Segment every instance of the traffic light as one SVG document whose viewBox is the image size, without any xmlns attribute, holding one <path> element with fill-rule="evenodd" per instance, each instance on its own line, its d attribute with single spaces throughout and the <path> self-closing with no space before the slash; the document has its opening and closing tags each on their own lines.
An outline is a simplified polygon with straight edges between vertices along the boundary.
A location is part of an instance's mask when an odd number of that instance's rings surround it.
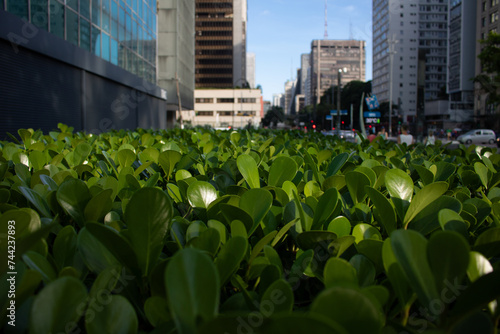
<svg viewBox="0 0 500 334">
<path fill-rule="evenodd" d="M 316 129 L 316 125 L 314 123 L 312 126 L 313 129 Z"/>
<path fill-rule="evenodd" d="M 343 126 L 344 122 L 344 121 L 341 122 Z"/>
</svg>

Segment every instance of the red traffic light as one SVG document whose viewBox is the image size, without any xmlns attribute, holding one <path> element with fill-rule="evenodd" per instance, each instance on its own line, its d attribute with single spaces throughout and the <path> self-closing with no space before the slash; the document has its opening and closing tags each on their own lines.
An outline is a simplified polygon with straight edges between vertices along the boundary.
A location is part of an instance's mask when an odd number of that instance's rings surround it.
<svg viewBox="0 0 500 334">
<path fill-rule="evenodd" d="M 340 122 L 343 124 L 344 124 L 344 121 Z"/>
<path fill-rule="evenodd" d="M 315 129 L 316 129 L 316 125 L 313 124 L 312 128 Z"/>
</svg>

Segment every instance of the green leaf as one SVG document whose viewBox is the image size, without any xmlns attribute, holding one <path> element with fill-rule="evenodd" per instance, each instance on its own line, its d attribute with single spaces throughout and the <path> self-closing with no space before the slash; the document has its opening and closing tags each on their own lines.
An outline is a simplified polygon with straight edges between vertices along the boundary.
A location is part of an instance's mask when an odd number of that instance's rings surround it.
<svg viewBox="0 0 500 334">
<path fill-rule="evenodd" d="M 358 243 L 362 241 L 362 240 L 369 239 L 382 240 L 382 237 L 380 233 L 376 228 L 371 225 L 363 223 L 361 223 L 354 226 L 352 234 L 355 238 L 356 243 Z"/>
<path fill-rule="evenodd" d="M 246 154 L 243 154 L 237 157 L 237 165 L 238 169 L 250 188 L 260 188 L 260 182 L 258 170 L 257 165 L 255 161 L 251 156 Z"/>
<path fill-rule="evenodd" d="M 464 221 L 462 217 L 456 212 L 449 209 L 443 209 L 439 211 L 438 218 L 441 228 L 445 231 L 456 231 L 462 235 L 466 238 L 468 238 L 468 234 L 467 225 Z"/>
<path fill-rule="evenodd" d="M 205 251 L 212 256 L 215 255 L 220 245 L 220 235 L 217 230 L 212 228 L 207 228 L 209 229 L 204 230 L 200 235 L 190 240 L 189 245 L 192 247 Z"/>
<path fill-rule="evenodd" d="M 75 230 L 72 226 L 68 225 L 61 229 L 58 234 L 53 244 L 53 248 L 52 253 L 54 257 L 55 262 L 60 269 L 72 265 L 77 248 L 77 234 Z"/>
<path fill-rule="evenodd" d="M 326 263 L 323 274 L 325 287 L 327 289 L 331 287 L 340 286 L 349 286 L 354 288 L 358 287 L 358 280 L 356 270 L 349 262 L 343 259 L 339 258 L 330 258 Z"/>
<path fill-rule="evenodd" d="M 99 303 L 99 312 L 96 312 L 89 310 L 85 313 L 85 327 L 88 334 L 115 333 L 138 333 L 138 319 L 135 310 L 129 301 L 124 297 L 120 295 L 110 295 L 110 291 L 105 303 Z"/>
<path fill-rule="evenodd" d="M 345 236 L 347 236 L 351 234 L 351 225 L 349 221 L 346 217 L 340 216 L 332 220 L 329 224 L 327 230 L 331 232 L 334 232 L 339 238 Z"/>
<path fill-rule="evenodd" d="M 365 187 L 365 190 L 369 197 L 372 202 L 374 203 L 376 210 L 373 211 L 375 217 L 378 222 L 383 226 L 389 236 L 397 227 L 396 220 L 397 219 L 395 210 L 390 202 L 381 192 L 374 188 L 370 187 Z"/>
<path fill-rule="evenodd" d="M 248 243 L 246 238 L 241 236 L 234 236 L 227 241 L 227 242 L 221 249 L 215 261 L 215 265 L 219 274 L 221 287 L 227 282 L 230 278 L 239 268 L 241 262 L 245 256 L 247 251 Z"/>
<path fill-rule="evenodd" d="M 474 165 L 474 169 L 481 181 L 481 182 L 485 188 L 488 188 L 488 174 L 489 170 L 488 169 L 483 163 L 477 162 Z"/>
<path fill-rule="evenodd" d="M 268 190 L 255 188 L 247 191 L 241 196 L 239 206 L 252 217 L 253 221 L 253 225 L 248 234 L 251 235 L 255 229 L 262 220 L 266 215 L 272 206 L 273 198 L 272 194 Z"/>
<path fill-rule="evenodd" d="M 113 203 L 111 198 L 113 191 L 112 189 L 105 189 L 100 192 L 95 196 L 89 200 L 84 210 L 84 216 L 87 221 L 102 221 L 104 217 L 112 208 Z"/>
<path fill-rule="evenodd" d="M 409 206 L 404 219 L 403 224 L 405 226 L 414 219 L 416 215 L 420 212 L 427 206 L 435 201 L 446 192 L 448 188 L 448 184 L 445 182 L 435 182 L 426 186 L 419 191 L 417 193 L 411 202 Z"/>
<path fill-rule="evenodd" d="M 278 232 L 279 231 L 272 231 L 261 239 L 257 243 L 252 250 L 252 251 L 248 260 L 249 265 L 251 264 L 253 260 L 257 257 L 267 244 L 269 244 L 274 238 Z"/>
<path fill-rule="evenodd" d="M 207 321 L 215 316 L 219 306 L 219 295 L 220 283 L 218 274 L 215 266 L 209 257 L 198 250 L 190 248 L 185 248 L 174 255 L 169 262 L 166 268 L 165 275 L 165 285 L 169 303 L 176 326 L 180 334 L 188 334 L 195 333 L 199 323 Z"/>
<path fill-rule="evenodd" d="M 446 231 L 434 233 L 429 240 L 427 248 L 427 255 L 430 267 L 434 276 L 438 291 L 443 291 L 449 283 L 456 282 L 461 282 L 466 273 L 469 262 L 469 254 L 470 248 L 466 240 L 456 232 Z"/>
<path fill-rule="evenodd" d="M 456 169 L 455 165 L 452 164 L 444 161 L 439 161 L 441 162 L 436 163 L 436 169 L 437 167 L 436 173 L 434 177 L 434 182 L 444 181 L 448 180 L 450 176 L 454 174 Z"/>
<path fill-rule="evenodd" d="M 84 262 L 90 270 L 94 272 L 99 273 L 105 269 L 111 267 L 121 265 L 121 264 L 111 252 L 92 234 L 86 228 L 82 228 L 78 234 L 77 241 L 77 248 L 81 255 Z"/>
<path fill-rule="evenodd" d="M 322 291 L 314 301 L 311 307 L 311 312 L 325 316 L 341 325 L 350 333 L 380 333 L 385 321 L 380 307 L 372 302 L 373 301 L 359 291 L 352 288 L 336 286 Z"/>
<path fill-rule="evenodd" d="M 428 205 L 417 214 L 413 219 L 407 226 L 408 229 L 416 230 L 425 235 L 437 229 L 440 227 L 439 220 L 439 214 L 440 210 L 444 209 L 448 209 L 452 210 L 456 212 L 461 212 L 462 204 L 455 198 L 443 195 Z"/>
<path fill-rule="evenodd" d="M 474 245 L 474 250 L 479 252 L 483 254 L 487 258 L 498 256 L 500 253 L 500 227 L 496 227 L 488 229 L 481 234 L 477 239 Z"/>
<path fill-rule="evenodd" d="M 326 190 L 324 194 L 320 198 L 314 214 L 313 220 L 311 228 L 313 230 L 321 229 L 321 227 L 325 224 L 327 220 L 333 213 L 337 205 L 339 196 L 338 190 L 334 188 L 329 188 L 331 189 Z"/>
<path fill-rule="evenodd" d="M 324 248 L 327 248 L 328 245 L 338 237 L 335 233 L 327 231 L 307 231 L 300 233 L 297 237 L 297 244 L 300 248 L 304 250 L 315 249 L 318 244 L 323 245 Z"/>
<path fill-rule="evenodd" d="M 415 169 L 419 175 L 421 179 L 425 186 L 426 185 L 431 184 L 434 180 L 434 175 L 430 170 L 423 166 L 412 164 L 412 165 Z"/>
<path fill-rule="evenodd" d="M 271 284 L 264 293 L 261 298 L 260 303 L 260 311 L 262 314 L 266 313 L 266 316 L 269 316 L 283 312 L 291 312 L 293 308 L 294 302 L 294 296 L 293 291 L 289 283 L 283 279 L 278 279 Z"/>
<path fill-rule="evenodd" d="M 136 254 L 138 262 L 144 276 L 148 275 L 155 263 L 158 259 L 163 247 L 163 240 L 172 219 L 173 213 L 172 203 L 167 195 L 157 188 L 142 188 L 134 193 L 126 207 L 124 217 L 128 227 L 129 237 L 132 247 Z"/>
<path fill-rule="evenodd" d="M 210 204 L 217 199 L 217 194 L 216 190 L 210 183 L 202 181 L 197 181 L 190 184 L 187 190 L 187 197 L 189 202 L 192 207 L 201 208 L 207 209 Z"/>
<path fill-rule="evenodd" d="M 331 176 L 336 174 L 344 165 L 347 161 L 349 157 L 349 153 L 341 153 L 334 158 L 328 167 L 325 178 L 327 178 Z"/>
<path fill-rule="evenodd" d="M 77 325 L 78 321 L 83 314 L 82 309 L 85 309 L 87 294 L 87 290 L 84 284 L 76 278 L 70 277 L 62 277 L 50 283 L 41 290 L 35 298 L 31 307 L 30 320 L 30 333 L 36 334 L 57 333 L 65 333 L 71 324 Z"/>
<path fill-rule="evenodd" d="M 119 261 L 122 265 L 127 267 L 137 275 L 140 275 L 136 254 L 134 252 L 130 243 L 112 228 L 102 224 L 89 222 L 86 226 L 86 229 Z"/>
<path fill-rule="evenodd" d="M 427 253 L 427 245 L 428 241 L 419 233 L 411 230 L 396 230 L 391 235 L 391 245 L 397 261 L 403 270 L 413 291 L 417 294 L 418 298 L 425 307 L 429 307 L 434 300 L 439 300 L 439 294 L 436 288 L 435 284 L 429 284 L 429 282 L 434 282 L 434 277 L 430 266 L 426 256 L 423 255 Z"/>
<path fill-rule="evenodd" d="M 406 276 L 401 265 L 397 261 L 394 251 L 391 245 L 391 239 L 387 238 L 383 243 L 382 250 L 382 256 L 384 269 L 386 274 L 401 305 L 405 305 L 409 302 L 412 297 L 412 292 Z"/>
<path fill-rule="evenodd" d="M 30 269 L 38 271 L 41 274 L 43 279 L 46 284 L 50 282 L 56 280 L 57 276 L 55 269 L 45 257 L 34 251 L 27 251 L 22 257 L 23 260 Z"/>
<path fill-rule="evenodd" d="M 274 159 L 270 167 L 268 181 L 269 186 L 281 187 L 285 181 L 291 181 L 293 180 L 298 169 L 297 164 L 292 158 L 284 156 L 280 156 Z"/>
<path fill-rule="evenodd" d="M 132 150 L 128 149 L 122 149 L 116 153 L 116 159 L 120 166 L 123 168 L 131 166 L 134 161 L 135 161 L 136 157 L 135 153 Z"/>
<path fill-rule="evenodd" d="M 345 176 L 346 184 L 352 199 L 355 204 L 358 203 L 363 202 L 367 195 L 365 191 L 365 186 L 372 186 L 371 182 L 368 176 L 363 173 L 356 171 L 346 172 Z"/>
<path fill-rule="evenodd" d="M 170 177 L 170 176 L 174 169 L 176 164 L 180 161 L 182 156 L 179 152 L 172 150 L 166 150 L 168 151 L 161 152 L 158 158 L 158 162 L 160 166 L 161 166 L 165 173 L 165 177 L 168 181 Z"/>
<path fill-rule="evenodd" d="M 467 271 L 467 274 L 471 282 L 476 281 L 480 277 L 493 271 L 493 268 L 490 262 L 480 253 L 473 251 L 470 254 L 470 259 Z"/>
<path fill-rule="evenodd" d="M 58 202 L 65 211 L 81 226 L 83 226 L 85 221 L 84 214 L 85 207 L 91 198 L 89 190 L 87 186 L 83 181 L 76 179 L 71 178 L 63 182 L 59 187 L 57 191 L 56 196 Z"/>
<path fill-rule="evenodd" d="M 35 191 L 31 189 L 26 187 L 21 186 L 18 188 L 21 192 L 35 207 L 44 217 L 51 218 L 52 216 L 50 209 L 45 199 L 41 196 Z"/>
<path fill-rule="evenodd" d="M 158 296 L 152 296 L 145 301 L 144 306 L 144 311 L 148 320 L 154 327 L 158 327 L 163 324 L 171 320 L 171 318 L 168 309 L 168 303 L 166 299 Z"/>
<path fill-rule="evenodd" d="M 356 254 L 348 261 L 355 269 L 360 287 L 366 287 L 374 284 L 376 275 L 376 271 L 375 266 L 368 257 L 362 254 Z"/>
<path fill-rule="evenodd" d="M 410 176 L 401 170 L 399 169 L 392 169 L 387 171 L 385 175 L 385 181 L 386 187 L 391 197 L 391 199 L 395 207 L 397 213 L 402 221 L 404 217 L 413 195 L 413 182 Z"/>
</svg>

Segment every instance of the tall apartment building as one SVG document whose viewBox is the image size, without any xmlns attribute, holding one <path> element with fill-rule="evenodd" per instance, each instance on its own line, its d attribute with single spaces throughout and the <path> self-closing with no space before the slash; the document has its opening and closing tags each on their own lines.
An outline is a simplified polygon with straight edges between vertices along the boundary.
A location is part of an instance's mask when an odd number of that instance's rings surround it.
<svg viewBox="0 0 500 334">
<path fill-rule="evenodd" d="M 398 104 L 403 121 L 412 122 L 417 114 L 417 104 L 422 105 L 423 101 L 418 101 L 417 95 L 419 66 L 423 66 L 420 72 L 422 76 L 420 81 L 423 85 L 424 93 L 422 97 L 426 101 L 438 99 L 441 91 L 446 87 L 447 43 L 448 2 L 443 0 L 373 0 L 373 69 L 372 90 L 381 102 L 389 101 L 391 82 L 390 58 L 392 54 L 392 104 Z"/>
<path fill-rule="evenodd" d="M 296 90 L 297 88 L 297 80 L 287 80 L 284 86 L 284 96 L 285 98 L 284 113 L 288 115 L 295 114 L 295 109 L 293 108 Z"/>
<path fill-rule="evenodd" d="M 311 73 L 311 77 L 310 81 L 311 85 L 310 94 L 311 94 L 313 103 L 319 103 L 320 99 L 324 92 L 332 86 L 337 86 L 338 69 L 346 69 L 346 72 L 341 75 L 341 84 L 343 85 L 351 81 L 356 80 L 365 81 L 365 62 L 366 54 L 365 50 L 366 42 L 357 40 L 313 40 L 311 44 L 310 63 Z"/>
<path fill-rule="evenodd" d="M 311 75 L 310 58 L 310 54 L 308 53 L 306 54 L 301 54 L 301 67 L 300 72 L 301 76 L 300 85 L 301 83 L 300 89 L 300 93 L 304 95 L 304 105 L 308 105 L 312 104 L 310 90 L 311 90 L 310 83 Z"/>
<path fill-rule="evenodd" d="M 256 87 L 256 77 L 255 79 L 256 71 L 256 62 L 255 53 L 247 53 L 246 66 L 246 74 L 248 83 L 251 89 Z"/>
<path fill-rule="evenodd" d="M 500 22 L 499 18 L 500 8 L 500 0 L 477 0 L 476 17 L 476 62 L 475 64 L 476 74 L 480 74 L 482 72 L 481 63 L 477 57 L 481 51 L 481 45 L 478 41 L 486 39 L 490 32 L 500 33 Z M 497 110 L 494 105 L 488 103 L 488 91 L 481 90 L 478 82 L 475 86 L 475 98 L 474 115 L 475 121 L 479 126 L 489 128 L 500 128 L 500 121 L 497 115 L 496 116 Z M 493 89 L 497 89 L 498 85 L 491 88 Z"/>
<path fill-rule="evenodd" d="M 0 1 L 0 89 L 2 96 L 0 107 L 0 137 L 7 132 L 15 133 L 17 129 L 30 127 L 47 131 L 55 129 L 59 121 L 77 129 L 96 133 L 112 129 L 144 127 L 153 128 L 164 128 L 166 124 L 166 92 L 157 86 L 157 15 L 156 0 L 123 1 L 111 0 L 92 1 L 88 0 L 72 1 L 56 0 L 46 1 L 32 0 Z"/>
<path fill-rule="evenodd" d="M 246 38 L 247 0 L 195 0 L 196 10 L 195 67 L 195 76 L 196 88 L 229 88 L 237 86 L 241 87 L 247 84 L 246 73 Z"/>
<path fill-rule="evenodd" d="M 158 85 L 165 89 L 169 92 L 169 98 L 167 102 L 167 110 L 173 114 L 180 108 L 191 110 L 194 108 L 194 85 L 195 81 L 194 68 L 194 52 L 195 8 L 194 1 L 174 0 L 158 0 Z"/>
<path fill-rule="evenodd" d="M 448 69 L 447 73 L 448 77 L 447 93 L 449 94 L 450 110 L 449 120 L 459 126 L 470 120 L 473 113 L 474 103 L 474 84 L 471 79 L 475 77 L 475 67 L 470 65 L 475 63 L 476 51 L 476 10 L 477 4 L 473 1 L 467 1 L 455 0 L 450 2 L 449 13 L 449 24 Z"/>
</svg>

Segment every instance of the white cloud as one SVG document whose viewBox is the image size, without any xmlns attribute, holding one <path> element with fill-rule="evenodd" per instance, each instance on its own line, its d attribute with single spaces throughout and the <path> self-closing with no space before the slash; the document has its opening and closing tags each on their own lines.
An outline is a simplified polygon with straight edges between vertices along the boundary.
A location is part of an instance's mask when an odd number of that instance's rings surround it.
<svg viewBox="0 0 500 334">
<path fill-rule="evenodd" d="M 350 12 L 354 12 L 356 8 L 353 6 L 351 5 L 343 8 L 344 10 L 345 11 Z"/>
</svg>

